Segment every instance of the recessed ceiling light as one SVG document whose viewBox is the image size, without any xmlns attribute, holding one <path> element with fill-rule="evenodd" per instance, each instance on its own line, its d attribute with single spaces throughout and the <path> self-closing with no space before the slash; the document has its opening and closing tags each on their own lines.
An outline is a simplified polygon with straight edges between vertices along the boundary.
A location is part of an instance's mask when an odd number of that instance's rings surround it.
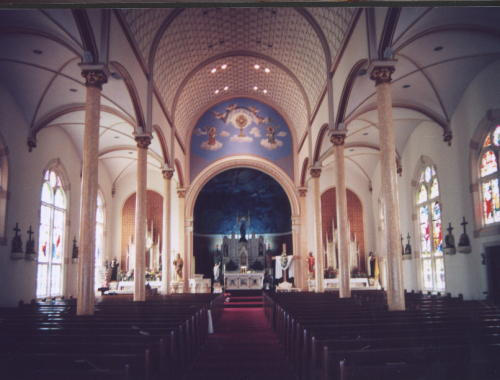
<svg viewBox="0 0 500 380">
<path fill-rule="evenodd" d="M 219 89 L 218 89 L 213 92 L 216 94 L 220 93 L 219 92 Z"/>
<path fill-rule="evenodd" d="M 224 91 L 226 91 L 230 88 L 227 86 L 226 86 L 224 87 Z"/>
<path fill-rule="evenodd" d="M 227 64 L 223 64 L 222 66 L 221 64 L 221 69 L 224 70 L 227 68 Z"/>
<path fill-rule="evenodd" d="M 362 135 L 367 136 L 368 134 L 368 132 L 364 132 L 363 134 L 362 132 Z"/>
<path fill-rule="evenodd" d="M 267 89 L 264 89 L 263 92 L 265 94 L 267 94 L 268 90 L 267 92 Z"/>
<path fill-rule="evenodd" d="M 75 88 L 70 88 L 69 91 L 73 92 L 77 92 L 78 90 Z"/>
<path fill-rule="evenodd" d="M 43 53 L 43 51 L 38 49 L 34 49 L 33 52 L 35 54 L 39 55 Z"/>
<path fill-rule="evenodd" d="M 255 85 L 253 88 L 254 91 L 257 91 L 258 89 L 257 85 L 256 87 Z"/>
<path fill-rule="evenodd" d="M 264 69 L 265 73 L 270 73 L 270 69 L 268 68 L 266 68 Z"/>
<path fill-rule="evenodd" d="M 443 50 L 443 46 L 436 46 L 433 50 L 437 52 L 438 51 L 439 51 Z"/>
<path fill-rule="evenodd" d="M 254 67 L 256 70 L 260 69 L 260 65 L 259 64 L 255 64 Z"/>
<path fill-rule="evenodd" d="M 217 69 L 216 68 L 212 68 L 210 72 L 213 74 L 216 73 Z"/>
<path fill-rule="evenodd" d="M 401 86 L 406 89 L 406 88 L 410 88 L 412 86 L 409 84 L 404 84 L 406 85 Z"/>
</svg>

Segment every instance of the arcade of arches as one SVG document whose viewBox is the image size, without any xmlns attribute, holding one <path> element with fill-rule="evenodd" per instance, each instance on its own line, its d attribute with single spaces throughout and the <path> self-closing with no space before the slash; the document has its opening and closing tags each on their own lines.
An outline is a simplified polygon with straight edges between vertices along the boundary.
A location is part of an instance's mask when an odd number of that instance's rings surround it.
<svg viewBox="0 0 500 380">
<path fill-rule="evenodd" d="M 0 305 L 8 307 L 40 297 L 76 297 L 79 315 L 93 314 L 98 287 L 131 294 L 136 302 L 146 300 L 146 285 L 162 294 L 212 291 L 225 286 L 224 275 L 263 275 L 253 287 L 275 289 L 283 280 L 276 256 L 286 253 L 291 260 L 286 277 L 292 290 L 321 292 L 334 288 L 346 299 L 357 286 L 386 290 L 389 310 L 405 310 L 404 291 L 444 292 L 474 300 L 499 298 L 499 278 L 495 273 L 500 241 L 500 92 L 499 8 L 422 7 L 410 8 L 317 7 L 105 9 L 25 9 L 0 11 L 0 261 Z M 214 280 L 214 266 L 220 263 L 220 276 Z"/>
</svg>

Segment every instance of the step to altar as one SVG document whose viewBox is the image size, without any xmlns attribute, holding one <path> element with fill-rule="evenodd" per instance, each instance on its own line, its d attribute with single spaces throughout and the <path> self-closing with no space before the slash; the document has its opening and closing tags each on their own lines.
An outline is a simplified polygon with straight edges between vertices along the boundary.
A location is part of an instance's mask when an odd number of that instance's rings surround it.
<svg viewBox="0 0 500 380">
<path fill-rule="evenodd" d="M 250 290 L 238 290 L 224 293 L 225 297 L 224 308 L 258 308 L 263 307 L 263 300 L 262 291 Z"/>
</svg>

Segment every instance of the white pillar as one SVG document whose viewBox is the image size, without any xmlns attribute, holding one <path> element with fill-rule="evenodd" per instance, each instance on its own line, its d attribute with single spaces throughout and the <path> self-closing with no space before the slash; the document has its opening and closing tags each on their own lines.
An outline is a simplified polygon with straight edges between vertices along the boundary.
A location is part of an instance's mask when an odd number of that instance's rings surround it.
<svg viewBox="0 0 500 380">
<path fill-rule="evenodd" d="M 331 137 L 331 141 L 334 145 L 335 153 L 336 196 L 336 213 L 338 236 L 339 262 L 339 294 L 341 298 L 346 298 L 351 297 L 350 280 L 350 268 L 349 245 L 350 238 L 348 235 L 348 226 L 347 203 L 345 176 L 344 147 L 345 131 L 332 133 Z"/>
<path fill-rule="evenodd" d="M 294 264 L 294 277 L 295 287 L 299 288 L 303 288 L 302 279 L 302 273 L 304 266 L 302 259 L 300 247 L 300 217 L 294 216 L 292 219 L 292 246 L 293 244 L 292 250 L 294 258 L 293 262 Z"/>
<path fill-rule="evenodd" d="M 171 276 L 172 269 L 171 260 L 171 181 L 174 172 L 173 169 L 166 169 L 162 171 L 164 182 L 163 211 L 162 247 L 162 279 L 161 294 L 169 294 L 170 290 Z"/>
<path fill-rule="evenodd" d="M 146 242 L 146 229 L 147 207 L 147 157 L 148 147 L 151 141 L 151 136 L 147 135 L 138 135 L 135 137 L 137 144 L 137 183 L 136 198 L 135 221 L 135 250 L 134 287 L 134 301 L 146 301 L 145 284 L 145 264 Z"/>
<path fill-rule="evenodd" d="M 400 220 L 397 181 L 396 152 L 395 135 L 392 114 L 391 76 L 394 71 L 394 62 L 374 62 L 370 78 L 376 82 L 378 121 L 380 140 L 381 174 L 382 193 L 384 198 L 386 212 L 387 262 L 388 266 L 387 287 L 388 310 L 405 310 L 405 303 L 402 273 L 402 263 L 400 233 Z"/>
<path fill-rule="evenodd" d="M 307 261 L 308 253 L 307 246 L 308 248 L 307 239 L 307 229 L 306 227 L 307 223 L 306 200 L 307 188 L 302 186 L 299 190 L 300 210 L 301 214 L 300 219 L 300 252 L 299 256 L 301 261 L 301 265 L 302 269 L 301 274 L 301 285 L 300 287 L 303 291 L 308 289 L 308 266 Z"/>
<path fill-rule="evenodd" d="M 324 288 L 324 258 L 322 240 L 322 230 L 321 207 L 320 181 L 321 168 L 312 166 L 310 170 L 312 179 L 313 197 L 314 206 L 315 228 L 316 247 L 315 252 L 315 292 L 323 292 Z"/>
<path fill-rule="evenodd" d="M 98 180 L 98 163 L 100 112 L 100 102 L 102 85 L 107 82 L 107 77 L 102 67 L 99 69 L 82 66 L 82 75 L 86 81 L 86 96 L 82 167 L 79 240 L 80 240 L 80 256 L 78 266 L 77 311 L 77 315 L 92 315 L 94 311 L 95 296 L 94 291 L 94 276 L 96 216 Z"/>
<path fill-rule="evenodd" d="M 184 287 L 184 292 L 188 292 L 188 266 L 186 249 L 185 230 L 185 200 L 186 188 L 178 188 L 177 191 L 179 201 L 179 248 L 180 252 L 179 252 L 183 260 L 183 274 L 182 272 Z"/>
</svg>

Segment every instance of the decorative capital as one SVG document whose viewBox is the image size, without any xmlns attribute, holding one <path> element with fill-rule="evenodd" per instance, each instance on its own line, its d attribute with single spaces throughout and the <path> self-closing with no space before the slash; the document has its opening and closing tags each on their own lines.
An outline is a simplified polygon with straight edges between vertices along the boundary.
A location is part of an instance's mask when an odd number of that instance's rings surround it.
<svg viewBox="0 0 500 380">
<path fill-rule="evenodd" d="M 402 164 L 401 164 L 400 160 L 396 160 L 397 174 L 400 176 L 402 176 L 403 170 Z"/>
<path fill-rule="evenodd" d="M 185 198 L 186 193 L 186 189 L 184 188 L 177 188 L 177 193 L 179 198 Z"/>
<path fill-rule="evenodd" d="M 311 176 L 314 178 L 319 178 L 321 174 L 321 168 L 319 167 L 311 167 L 310 172 Z"/>
<path fill-rule="evenodd" d="M 378 85 L 382 83 L 390 83 L 392 79 L 391 77 L 395 70 L 395 68 L 393 65 L 389 64 L 383 65 L 384 64 L 380 65 L 374 66 L 372 70 L 370 75 L 370 79 L 374 80 L 376 85 Z"/>
<path fill-rule="evenodd" d="M 107 75 L 105 71 L 101 69 L 83 69 L 82 71 L 82 75 L 85 79 L 85 85 L 88 87 L 95 87 L 101 90 L 102 90 L 102 85 L 106 83 L 107 83 Z"/>
<path fill-rule="evenodd" d="M 345 137 L 346 137 L 345 132 L 333 131 L 330 136 L 330 140 L 334 146 L 337 146 L 344 145 Z"/>
<path fill-rule="evenodd" d="M 451 129 L 447 128 L 443 133 L 443 140 L 449 145 L 447 146 L 451 146 L 451 142 L 453 137 Z"/>
<path fill-rule="evenodd" d="M 301 197 L 305 197 L 307 193 L 307 187 L 300 187 L 301 188 L 298 188 L 300 198 Z"/>
<path fill-rule="evenodd" d="M 34 136 L 29 136 L 27 142 L 28 148 L 30 153 L 33 149 L 36 148 L 37 144 L 36 139 Z"/>
<path fill-rule="evenodd" d="M 147 149 L 151 142 L 151 136 L 149 135 L 143 134 L 145 135 L 136 135 L 135 138 L 136 143 L 137 141 L 137 146 L 138 148 Z"/>
<path fill-rule="evenodd" d="M 166 179 L 171 180 L 173 176 L 174 172 L 174 170 L 170 168 L 166 168 L 168 169 L 163 169 L 162 172 L 163 178 Z"/>
</svg>

